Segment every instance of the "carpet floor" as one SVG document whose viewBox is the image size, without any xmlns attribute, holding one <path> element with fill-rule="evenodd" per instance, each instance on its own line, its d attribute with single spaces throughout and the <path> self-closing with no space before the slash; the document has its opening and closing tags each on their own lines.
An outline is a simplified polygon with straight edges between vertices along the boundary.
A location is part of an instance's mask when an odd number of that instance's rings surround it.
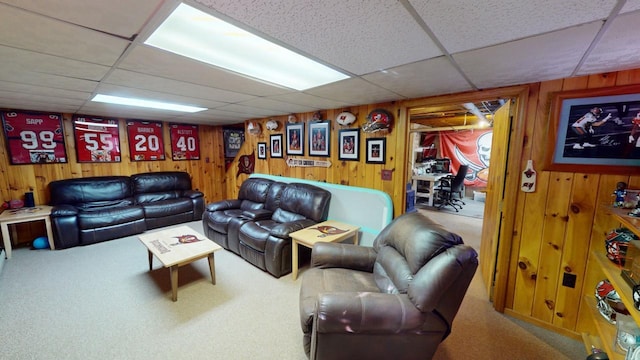
<svg viewBox="0 0 640 360">
<path fill-rule="evenodd" d="M 156 259 L 153 270 L 149 272 L 146 248 L 133 236 L 83 247 L 53 251 L 16 248 L 0 274 L 0 359 L 278 359 L 305 360 L 298 309 L 300 279 L 293 281 L 290 274 L 277 279 L 246 262 L 233 253 L 223 250 L 215 253 L 217 285 L 211 285 L 207 260 L 202 259 L 179 269 L 178 302 L 172 302 L 168 269 L 162 268 Z M 453 333 L 440 346 L 434 359 L 583 359 L 584 355 L 577 357 L 579 343 L 550 332 L 520 323 L 494 311 L 488 301 L 481 278 L 476 275 L 453 325 Z M 446 220 L 444 212 L 435 212 L 432 217 L 446 226 L 458 226 L 460 235 L 471 238 L 476 230 L 464 223 L 470 221 L 482 221 L 468 217 Z M 197 231 L 202 231 L 201 221 L 186 224 Z"/>
</svg>

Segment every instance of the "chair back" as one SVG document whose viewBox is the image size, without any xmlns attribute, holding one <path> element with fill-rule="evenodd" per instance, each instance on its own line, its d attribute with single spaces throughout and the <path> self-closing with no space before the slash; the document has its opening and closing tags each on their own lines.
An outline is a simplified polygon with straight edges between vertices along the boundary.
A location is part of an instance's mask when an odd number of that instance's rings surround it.
<svg viewBox="0 0 640 360">
<path fill-rule="evenodd" d="M 461 165 L 459 168 L 457 173 L 451 183 L 451 192 L 456 192 L 461 191 L 464 184 L 464 180 L 467 174 L 468 170 L 468 165 Z"/>
</svg>

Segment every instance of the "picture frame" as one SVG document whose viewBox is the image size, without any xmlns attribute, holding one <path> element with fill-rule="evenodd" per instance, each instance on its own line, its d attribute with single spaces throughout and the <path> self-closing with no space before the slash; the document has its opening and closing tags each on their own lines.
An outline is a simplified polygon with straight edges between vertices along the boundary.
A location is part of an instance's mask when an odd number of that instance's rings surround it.
<svg viewBox="0 0 640 360">
<path fill-rule="evenodd" d="M 266 152 L 267 154 L 267 146 L 266 142 L 258 142 L 257 145 L 258 159 L 266 159 L 267 157 Z"/>
<path fill-rule="evenodd" d="M 386 138 L 367 138 L 366 143 L 366 163 L 377 164 L 386 164 Z"/>
<path fill-rule="evenodd" d="M 360 135 L 359 128 L 355 128 L 351 129 L 343 129 L 339 130 L 338 139 L 338 159 L 345 161 L 359 161 L 359 153 Z"/>
<path fill-rule="evenodd" d="M 287 155 L 304 155 L 304 123 L 295 123 L 291 124 L 286 124 L 286 149 Z"/>
<path fill-rule="evenodd" d="M 282 158 L 283 156 L 283 135 L 281 134 L 273 134 L 275 135 L 270 135 L 270 154 L 271 158 Z"/>
<path fill-rule="evenodd" d="M 640 173 L 640 85 L 596 89 L 588 89 L 553 93 L 551 100 L 549 130 L 550 140 L 546 148 L 544 170 L 590 173 L 600 173 L 623 174 Z"/>
<path fill-rule="evenodd" d="M 73 124 L 76 152 L 76 158 L 78 163 L 102 163 L 121 162 L 121 154 L 119 130 L 119 121 L 114 118 L 108 118 L 80 115 L 73 115 L 72 120 Z"/>
<path fill-rule="evenodd" d="M 67 163 L 67 157 L 62 119 L 62 114 L 33 112 L 9 111 L 3 111 L 1 114 L 5 141 L 11 165 L 36 164 L 63 163 Z"/>
<path fill-rule="evenodd" d="M 319 122 L 313 122 L 309 124 L 309 129 L 308 133 L 309 137 L 308 143 L 310 156 L 318 156 L 329 157 L 330 155 L 331 141 L 330 143 L 331 134 L 330 121 L 321 121 Z"/>
<path fill-rule="evenodd" d="M 129 146 L 130 156 L 131 161 L 161 161 L 165 160 L 164 143 L 164 130 L 163 132 L 164 123 L 159 121 L 133 120 L 127 120 L 127 130 Z"/>
<path fill-rule="evenodd" d="M 176 161 L 187 160 L 200 160 L 199 134 L 198 125 L 170 123 L 169 127 L 171 147 L 172 160 Z"/>
</svg>

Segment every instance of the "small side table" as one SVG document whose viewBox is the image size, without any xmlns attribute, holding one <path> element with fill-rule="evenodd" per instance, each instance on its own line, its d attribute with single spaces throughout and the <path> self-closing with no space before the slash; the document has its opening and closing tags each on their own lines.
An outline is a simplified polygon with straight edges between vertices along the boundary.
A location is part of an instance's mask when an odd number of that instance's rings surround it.
<svg viewBox="0 0 640 360">
<path fill-rule="evenodd" d="M 11 224 L 21 223 L 40 220 L 44 220 L 46 228 L 48 240 L 51 249 L 54 250 L 55 248 L 51 223 L 50 218 L 52 207 L 47 205 L 40 205 L 32 208 L 8 209 L 0 214 L 0 226 L 7 259 L 11 259 L 12 247 L 11 240 L 8 226 Z"/>
<path fill-rule="evenodd" d="M 313 248 L 313 245 L 318 242 L 340 242 L 353 236 L 353 243 L 357 245 L 358 241 L 358 233 L 361 227 L 342 223 L 337 221 L 329 220 L 297 231 L 290 234 L 292 241 L 292 278 L 296 281 L 298 274 L 298 245 L 302 245 L 309 248 Z"/>
</svg>

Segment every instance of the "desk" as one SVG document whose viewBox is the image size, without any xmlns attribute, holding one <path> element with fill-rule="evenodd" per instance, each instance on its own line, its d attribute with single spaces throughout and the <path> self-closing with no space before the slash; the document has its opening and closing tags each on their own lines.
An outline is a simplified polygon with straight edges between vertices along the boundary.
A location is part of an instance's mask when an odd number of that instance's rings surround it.
<svg viewBox="0 0 640 360">
<path fill-rule="evenodd" d="M 292 240 L 292 276 L 293 280 L 297 280 L 298 270 L 298 245 L 302 245 L 312 249 L 315 242 L 338 242 L 353 237 L 353 244 L 358 244 L 358 233 L 361 227 L 330 220 L 290 233 Z"/>
<path fill-rule="evenodd" d="M 412 176 L 412 190 L 414 190 L 416 198 L 420 197 L 424 197 L 428 198 L 428 206 L 433 206 L 434 199 L 435 186 L 439 183 L 441 179 L 450 175 L 450 173 L 428 173 L 421 175 L 416 175 Z M 417 185 L 418 181 L 425 181 L 429 182 L 429 193 L 419 192 L 417 190 Z"/>
<path fill-rule="evenodd" d="M 0 226 L 7 259 L 11 259 L 12 248 L 8 225 L 13 224 L 41 220 L 45 221 L 47 235 L 49 244 L 51 249 L 55 249 L 50 217 L 52 206 L 40 205 L 33 208 L 24 208 L 12 210 L 8 209 L 0 214 Z"/>
</svg>

